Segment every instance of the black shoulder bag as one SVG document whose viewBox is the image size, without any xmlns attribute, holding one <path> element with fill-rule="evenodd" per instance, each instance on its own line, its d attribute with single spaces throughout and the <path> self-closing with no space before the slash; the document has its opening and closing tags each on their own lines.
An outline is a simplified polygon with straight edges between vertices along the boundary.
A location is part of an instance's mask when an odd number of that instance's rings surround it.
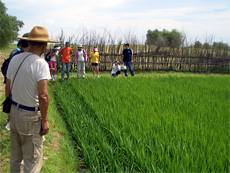
<svg viewBox="0 0 230 173">
<path fill-rule="evenodd" d="M 12 100 L 10 96 L 9 97 L 8 96 L 2 104 L 3 106 L 3 112 L 5 113 L 9 113 L 11 109 Z M 26 56 L 19 66 L 17 70 L 12 83 L 11 90 L 12 91 L 13 86 L 15 78 L 22 64 L 28 56 L 32 55 L 30 54 L 27 56 Z"/>
</svg>

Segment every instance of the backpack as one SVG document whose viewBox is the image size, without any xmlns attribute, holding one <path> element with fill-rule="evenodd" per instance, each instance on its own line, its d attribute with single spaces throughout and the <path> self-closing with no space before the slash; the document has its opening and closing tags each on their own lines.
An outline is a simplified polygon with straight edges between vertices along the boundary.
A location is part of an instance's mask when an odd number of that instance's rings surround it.
<svg viewBox="0 0 230 173">
<path fill-rule="evenodd" d="M 48 52 L 45 56 L 45 60 L 48 62 L 49 62 L 51 58 L 52 57 L 48 55 L 50 54 L 52 50 Z"/>
<path fill-rule="evenodd" d="M 1 73 L 2 71 L 3 76 L 6 76 L 7 71 L 11 58 L 6 58 L 8 59 L 5 59 L 3 63 L 1 69 Z"/>
<path fill-rule="evenodd" d="M 1 71 L 4 77 L 4 83 L 6 83 L 6 76 L 8 68 L 10 62 L 13 57 L 14 56 L 21 53 L 21 50 L 18 50 L 16 49 L 12 51 L 9 57 L 10 58 L 4 59 L 3 65 L 2 63 Z"/>
</svg>

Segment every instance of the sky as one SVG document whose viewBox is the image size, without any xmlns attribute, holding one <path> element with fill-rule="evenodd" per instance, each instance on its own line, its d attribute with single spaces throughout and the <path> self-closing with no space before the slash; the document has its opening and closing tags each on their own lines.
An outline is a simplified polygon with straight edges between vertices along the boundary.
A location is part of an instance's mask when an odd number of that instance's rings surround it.
<svg viewBox="0 0 230 173">
<path fill-rule="evenodd" d="M 141 40 L 145 40 L 146 33 L 149 29 L 154 30 L 156 29 L 161 30 L 165 29 L 171 31 L 172 29 L 176 29 L 186 35 L 188 40 L 192 42 L 198 40 L 202 42 L 210 41 L 211 39 L 214 41 L 221 41 L 230 44 L 230 0 L 1 0 L 7 8 L 7 12 L 9 15 L 16 16 L 18 20 L 24 21 L 24 25 L 19 32 L 20 36 L 29 31 L 35 26 L 45 26 L 48 31 L 51 38 L 56 39 L 63 29 L 65 37 L 81 34 L 83 29 L 94 30 L 98 32 L 106 31 L 115 37 L 125 37 L 129 34 L 137 36 Z"/>
</svg>

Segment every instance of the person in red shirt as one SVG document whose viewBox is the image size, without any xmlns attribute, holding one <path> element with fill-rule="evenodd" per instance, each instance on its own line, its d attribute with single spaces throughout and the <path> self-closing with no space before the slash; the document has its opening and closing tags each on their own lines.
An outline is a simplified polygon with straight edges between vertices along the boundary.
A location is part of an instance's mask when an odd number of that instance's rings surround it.
<svg viewBox="0 0 230 173">
<path fill-rule="evenodd" d="M 72 49 L 68 46 L 70 46 L 70 43 L 68 42 L 65 43 L 65 48 L 62 48 L 59 53 L 61 56 L 62 54 L 62 72 L 61 77 L 62 75 L 62 80 L 64 80 L 65 66 L 67 69 L 67 77 L 69 80 L 69 70 L 70 62 L 70 58 L 73 53 Z"/>
</svg>

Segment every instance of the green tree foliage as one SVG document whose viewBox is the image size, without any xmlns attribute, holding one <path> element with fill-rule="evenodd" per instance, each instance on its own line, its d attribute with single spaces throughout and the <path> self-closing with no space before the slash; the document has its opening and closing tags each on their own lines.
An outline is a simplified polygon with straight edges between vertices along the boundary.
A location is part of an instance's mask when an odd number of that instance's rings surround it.
<svg viewBox="0 0 230 173">
<path fill-rule="evenodd" d="M 202 48 L 202 43 L 200 41 L 196 41 L 194 47 L 198 49 L 201 48 Z"/>
<path fill-rule="evenodd" d="M 228 48 L 228 44 L 221 42 L 214 42 L 213 45 L 214 50 L 215 49 L 219 49 L 220 50 Z"/>
<path fill-rule="evenodd" d="M 147 33 L 147 38 L 146 43 L 150 45 L 153 45 L 159 47 L 163 47 L 167 46 L 171 48 L 175 48 L 180 47 L 182 43 L 183 37 L 182 33 L 174 29 L 171 31 L 166 30 L 164 29 L 163 31 L 159 31 L 156 29 L 154 30 L 148 30 Z"/>
<path fill-rule="evenodd" d="M 210 47 L 209 42 L 208 44 L 207 42 L 203 44 L 203 47 L 207 50 L 211 48 L 211 45 Z"/>
<path fill-rule="evenodd" d="M 21 29 L 24 24 L 22 21 L 18 20 L 17 19 L 15 16 L 11 16 L 6 13 L 7 7 L 6 9 L 5 4 L 0 1 L 0 36 L 0 47 L 1 49 L 6 47 L 12 42 L 16 40 L 18 35 L 18 31 Z"/>
<path fill-rule="evenodd" d="M 157 29 L 152 31 L 150 30 L 148 30 L 147 33 L 147 44 L 152 45 L 154 45 L 158 47 L 167 46 L 168 43 L 167 42 L 166 36 L 165 38 L 161 31 L 158 31 Z"/>
</svg>

